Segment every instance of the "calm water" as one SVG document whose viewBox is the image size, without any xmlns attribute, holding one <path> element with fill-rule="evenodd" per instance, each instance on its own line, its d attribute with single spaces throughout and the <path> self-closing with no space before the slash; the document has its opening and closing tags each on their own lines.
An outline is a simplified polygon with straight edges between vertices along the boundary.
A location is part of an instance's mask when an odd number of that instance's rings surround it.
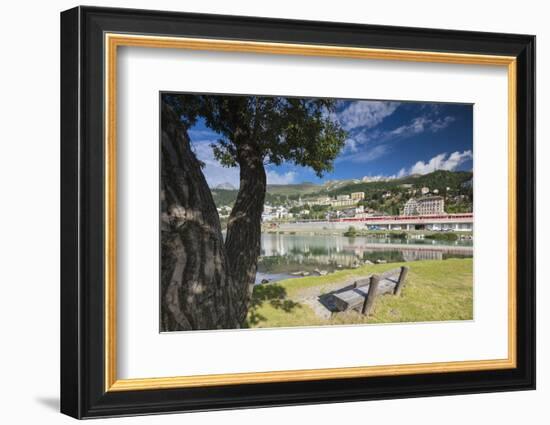
<svg viewBox="0 0 550 425">
<path fill-rule="evenodd" d="M 259 283 L 263 280 L 275 281 L 295 277 L 297 273 L 309 274 L 329 273 L 339 269 L 358 267 L 369 261 L 374 262 L 382 260 L 388 262 L 397 262 L 423 260 L 444 260 L 448 258 L 461 258 L 473 256 L 473 245 L 471 241 L 444 242 L 428 240 L 411 240 L 358 237 L 349 238 L 344 236 L 269 234 L 263 233 L 262 238 L 262 248 L 256 281 Z"/>
</svg>

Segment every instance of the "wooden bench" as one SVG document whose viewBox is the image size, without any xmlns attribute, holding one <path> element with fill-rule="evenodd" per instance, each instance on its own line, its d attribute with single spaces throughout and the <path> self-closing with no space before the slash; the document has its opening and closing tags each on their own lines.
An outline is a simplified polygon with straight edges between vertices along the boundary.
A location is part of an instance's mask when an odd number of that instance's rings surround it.
<svg viewBox="0 0 550 425">
<path fill-rule="evenodd" d="M 373 274 L 359 280 L 350 285 L 328 294 L 330 303 L 335 306 L 338 311 L 357 310 L 363 314 L 368 315 L 373 311 L 375 299 L 379 295 L 387 294 L 400 295 L 402 289 L 409 269 L 406 265 L 399 268 L 393 269 L 380 274 Z"/>
</svg>

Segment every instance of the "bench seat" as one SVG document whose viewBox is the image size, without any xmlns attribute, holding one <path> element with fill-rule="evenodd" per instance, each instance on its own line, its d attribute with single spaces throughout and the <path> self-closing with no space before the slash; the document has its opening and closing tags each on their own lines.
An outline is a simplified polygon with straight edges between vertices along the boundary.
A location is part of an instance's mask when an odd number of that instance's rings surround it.
<svg viewBox="0 0 550 425">
<path fill-rule="evenodd" d="M 370 275 L 357 281 L 353 284 L 340 289 L 328 295 L 330 298 L 329 303 L 335 306 L 336 310 L 341 312 L 354 309 L 362 312 L 367 299 L 369 298 L 370 282 L 373 276 Z M 401 269 L 393 269 L 380 275 L 376 296 L 390 293 L 393 294 L 399 281 L 402 271 Z"/>
</svg>

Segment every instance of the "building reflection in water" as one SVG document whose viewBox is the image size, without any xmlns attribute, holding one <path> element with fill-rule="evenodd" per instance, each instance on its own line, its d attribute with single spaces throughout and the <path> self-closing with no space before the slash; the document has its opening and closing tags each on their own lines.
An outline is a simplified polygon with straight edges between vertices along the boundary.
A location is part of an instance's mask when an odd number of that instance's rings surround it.
<svg viewBox="0 0 550 425">
<path fill-rule="evenodd" d="M 473 247 L 471 241 L 443 244 L 432 241 L 420 240 L 373 239 L 362 237 L 350 238 L 341 236 L 321 235 L 309 235 L 263 234 L 259 271 L 266 273 L 292 273 L 300 270 L 305 271 L 321 268 L 330 271 L 339 268 L 347 268 L 361 265 L 369 261 L 374 262 L 378 261 L 395 262 L 426 260 L 444 260 L 448 258 L 461 258 L 473 256 Z"/>
</svg>

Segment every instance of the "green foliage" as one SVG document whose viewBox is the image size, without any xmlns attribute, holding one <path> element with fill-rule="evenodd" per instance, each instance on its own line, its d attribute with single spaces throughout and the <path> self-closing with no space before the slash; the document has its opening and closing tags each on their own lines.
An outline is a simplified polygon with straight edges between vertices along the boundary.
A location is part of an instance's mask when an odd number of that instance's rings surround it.
<svg viewBox="0 0 550 425">
<path fill-rule="evenodd" d="M 407 239 L 407 235 L 408 236 L 406 232 L 388 232 L 386 236 L 391 239 Z"/>
<path fill-rule="evenodd" d="M 359 232 L 357 230 L 354 226 L 349 226 L 347 230 L 343 235 L 349 237 L 353 237 L 357 236 Z"/>
<path fill-rule="evenodd" d="M 424 238 L 429 239 L 441 241 L 454 241 L 458 240 L 458 235 L 454 233 L 448 232 L 444 232 L 446 233 L 436 233 L 426 234 Z"/>
<path fill-rule="evenodd" d="M 315 212 L 325 212 L 329 210 L 330 208 L 330 206 L 328 205 L 312 205 L 310 209 Z"/>
<path fill-rule="evenodd" d="M 446 206 L 446 212 L 452 214 L 467 213 L 472 212 L 472 206 L 471 202 L 465 202 L 453 203 L 449 202 Z"/>
<path fill-rule="evenodd" d="M 332 170 L 334 160 L 344 145 L 346 132 L 330 118 L 330 112 L 334 111 L 335 101 L 331 99 L 313 99 L 284 97 L 203 95 L 187 94 L 166 94 L 163 99 L 174 107 L 187 125 L 191 125 L 200 117 L 205 120 L 206 125 L 222 137 L 212 146 L 215 157 L 225 166 L 230 167 L 236 166 L 239 162 L 253 157 L 265 162 L 279 165 L 285 162 L 292 162 L 297 165 L 312 168 L 319 177 L 325 172 Z"/>
<path fill-rule="evenodd" d="M 238 191 L 236 190 L 214 189 L 210 189 L 213 196 L 215 204 L 219 207 L 222 206 L 228 206 L 233 205 L 236 199 Z"/>
<path fill-rule="evenodd" d="M 400 180 L 400 184 L 413 184 L 415 188 L 420 188 L 424 186 L 428 187 L 431 189 L 438 189 L 442 194 L 448 186 L 453 190 L 458 190 L 463 184 L 472 179 L 473 173 L 468 171 L 456 171 L 454 172 L 442 170 L 437 170 L 428 174 L 417 176 L 409 176 Z"/>
</svg>

